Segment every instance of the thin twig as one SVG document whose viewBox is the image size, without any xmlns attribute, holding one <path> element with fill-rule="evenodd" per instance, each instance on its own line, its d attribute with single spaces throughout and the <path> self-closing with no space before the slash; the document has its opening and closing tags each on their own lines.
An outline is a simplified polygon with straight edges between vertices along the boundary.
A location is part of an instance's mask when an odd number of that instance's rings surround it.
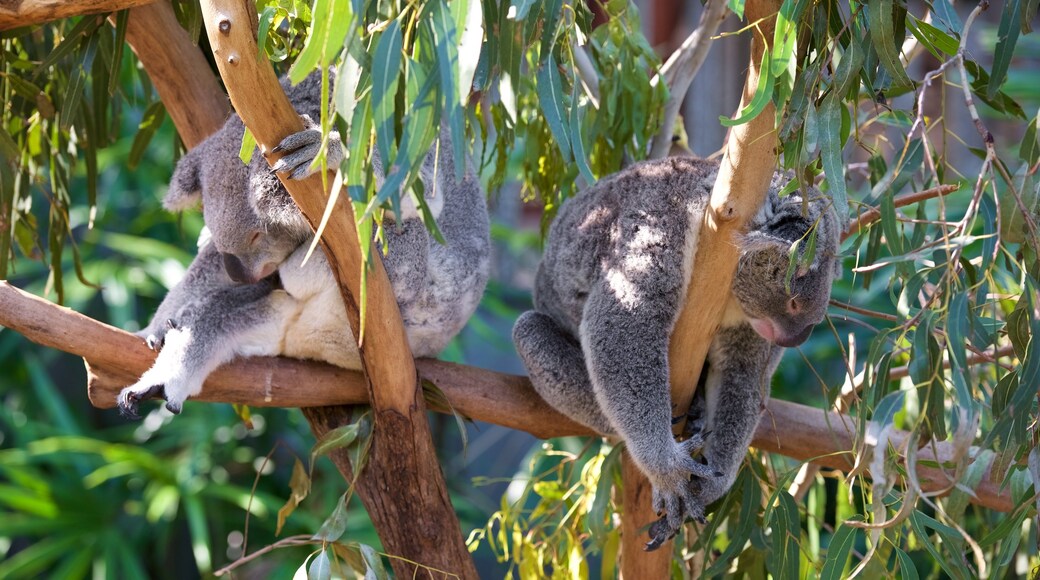
<svg viewBox="0 0 1040 580">
<path fill-rule="evenodd" d="M 893 199 L 894 207 L 899 208 L 933 198 L 947 195 L 960 189 L 958 185 L 944 184 L 922 191 L 909 193 L 897 196 Z M 843 241 L 853 236 L 866 226 L 878 220 L 881 216 L 879 208 L 872 208 L 851 221 L 846 232 L 842 237 Z"/>
<path fill-rule="evenodd" d="M 697 28 L 668 59 L 651 82 L 652 86 L 664 81 L 669 89 L 670 95 L 665 107 L 661 128 L 653 141 L 649 157 L 652 159 L 665 157 L 671 148 L 675 122 L 690 85 L 702 65 L 710 49 L 712 37 L 729 12 L 726 0 L 708 0 Z"/>
<path fill-rule="evenodd" d="M 302 534 L 301 535 L 291 536 L 259 549 L 251 554 L 241 557 L 223 568 L 216 571 L 214 575 L 219 577 L 260 556 L 280 548 L 304 545 L 320 545 L 324 542 L 320 540 L 314 540 L 310 535 Z"/>
</svg>

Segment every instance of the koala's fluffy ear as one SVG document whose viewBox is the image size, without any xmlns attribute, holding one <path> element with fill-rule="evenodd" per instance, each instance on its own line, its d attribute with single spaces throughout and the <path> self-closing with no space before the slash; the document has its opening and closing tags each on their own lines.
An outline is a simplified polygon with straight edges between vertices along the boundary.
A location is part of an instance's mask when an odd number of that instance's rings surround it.
<svg viewBox="0 0 1040 580">
<path fill-rule="evenodd" d="M 201 145 L 191 150 L 180 159 L 173 173 L 167 194 L 163 200 L 163 205 L 167 210 L 176 212 L 181 211 L 197 206 L 201 199 L 201 190 L 202 186 L 201 179 L 203 152 Z"/>
</svg>

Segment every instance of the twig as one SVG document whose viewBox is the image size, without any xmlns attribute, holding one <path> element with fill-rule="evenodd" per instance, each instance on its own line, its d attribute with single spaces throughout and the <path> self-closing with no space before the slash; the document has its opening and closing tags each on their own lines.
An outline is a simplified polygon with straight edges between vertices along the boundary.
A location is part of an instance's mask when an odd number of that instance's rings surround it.
<svg viewBox="0 0 1040 580">
<path fill-rule="evenodd" d="M 216 571 L 214 575 L 219 577 L 256 558 L 270 552 L 280 548 L 304 545 L 320 545 L 324 542 L 320 540 L 315 540 L 309 535 L 302 534 L 285 538 L 274 543 L 259 549 L 251 554 L 241 557 L 223 568 Z"/>
<path fill-rule="evenodd" d="M 594 108 L 599 109 L 600 97 L 598 75 L 588 54 L 582 46 L 578 45 L 577 41 L 572 36 L 571 41 L 571 47 L 573 58 L 578 75 L 586 92 Z"/>
<path fill-rule="evenodd" d="M 958 185 L 944 184 L 925 190 L 896 196 L 893 201 L 896 208 L 902 207 L 937 197 L 947 195 L 960 189 Z M 878 220 L 881 216 L 879 208 L 871 208 L 850 222 L 848 229 L 842 236 L 843 241 L 853 236 L 866 226 Z"/>
<path fill-rule="evenodd" d="M 833 299 L 829 300 L 830 305 L 852 312 L 866 316 L 880 319 L 892 322 L 899 322 L 900 319 L 896 316 L 859 307 Z"/>
<path fill-rule="evenodd" d="M 712 37 L 729 12 L 726 0 L 708 0 L 697 28 L 668 59 L 651 82 L 652 86 L 664 81 L 669 89 L 670 95 L 665 107 L 661 128 L 652 143 L 649 159 L 665 157 L 671 148 L 675 122 L 690 85 L 702 65 L 710 49 Z"/>
</svg>

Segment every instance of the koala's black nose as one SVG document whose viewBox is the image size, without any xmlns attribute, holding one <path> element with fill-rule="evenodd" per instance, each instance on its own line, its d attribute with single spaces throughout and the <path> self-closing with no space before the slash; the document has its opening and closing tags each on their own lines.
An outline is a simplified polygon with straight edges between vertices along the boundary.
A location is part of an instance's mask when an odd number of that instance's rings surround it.
<svg viewBox="0 0 1040 580">
<path fill-rule="evenodd" d="M 239 258 L 232 254 L 226 253 L 221 253 L 224 267 L 227 274 L 234 282 L 241 283 L 250 283 L 254 281 L 245 267 Z"/>
</svg>

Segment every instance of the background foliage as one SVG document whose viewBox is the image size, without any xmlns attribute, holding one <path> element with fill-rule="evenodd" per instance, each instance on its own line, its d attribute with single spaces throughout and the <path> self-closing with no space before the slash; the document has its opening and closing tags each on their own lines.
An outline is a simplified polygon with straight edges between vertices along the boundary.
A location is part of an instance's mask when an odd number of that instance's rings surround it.
<svg viewBox="0 0 1040 580">
<path fill-rule="evenodd" d="M 844 577 L 852 571 L 898 577 L 1027 576 L 1037 564 L 1037 386 L 1040 382 L 1040 310 L 1037 306 L 1038 70 L 1035 0 L 1009 0 L 976 15 L 974 4 L 946 2 L 786 0 L 781 10 L 765 84 L 738 120 L 753 117 L 770 99 L 777 105 L 782 165 L 804 183 L 819 182 L 841 211 L 879 207 L 881 220 L 851 237 L 844 247 L 845 277 L 835 286 L 835 302 L 854 305 L 854 313 L 838 308 L 808 344 L 789 354 L 776 380 L 775 396 L 833 406 L 844 392 L 852 414 L 865 419 L 854 452 L 889 475 L 870 479 L 817 472 L 801 490 L 789 490 L 800 463 L 752 451 L 732 493 L 716 506 L 708 528 L 675 543 L 675 576 L 702 549 L 705 574 Z M 258 0 L 261 45 L 280 71 L 296 78 L 334 63 L 339 73 L 322 126 L 349 135 L 351 154 L 341 169 L 356 209 L 377 218 L 410 180 L 443 124 L 457 149 L 471 152 L 490 191 L 541 202 L 543 231 L 562 201 L 584 185 L 644 157 L 669 91 L 654 79 L 660 61 L 644 37 L 636 8 L 620 0 L 605 3 L 606 23 L 597 27 L 584 3 L 529 1 Z M 134 425 L 86 407 L 81 368 L 56 353 L 30 348 L 21 337 L 0 331 L 0 510 L 0 577 L 173 576 L 207 573 L 242 554 L 248 528 L 250 551 L 275 541 L 276 513 L 288 497 L 295 456 L 306 458 L 312 440 L 298 412 L 255 412 L 249 430 L 229 407 L 199 404 L 173 422 L 158 410 Z M 1 41 L 0 276 L 125 329 L 139 328 L 188 261 L 201 218 L 166 216 L 157 204 L 180 146 L 148 79 L 122 41 L 126 15 L 86 17 L 4 32 Z M 568 439 L 533 443 L 495 505 L 452 470 L 449 483 L 484 570 L 524 577 L 613 575 L 618 547 L 617 448 L 598 442 Z M 894 428 L 911 431 L 911 442 L 952 441 L 963 453 L 943 467 L 961 481 L 945 499 L 921 494 L 886 441 Z M 476 320 L 447 355 L 460 361 L 475 354 L 473 337 L 502 336 L 525 301 L 504 285 L 493 284 Z M 319 461 L 310 496 L 290 518 L 281 536 L 316 533 L 345 487 L 337 473 Z M 971 506 L 968 500 L 989 463 L 1018 506 L 1009 516 Z M 270 553 L 248 565 L 250 573 L 287 575 L 314 550 L 297 547 Z M 959 186 L 944 198 L 898 209 L 897 196 L 943 183 Z M 350 508 L 343 540 L 379 546 L 363 515 Z M 531 251 L 538 238 L 499 222 L 495 237 L 513 251 Z M 202 19 L 194 2 L 175 2 L 183 26 L 198 39 Z M 394 177 L 377 190 L 369 161 L 377 149 Z M 459 448 L 453 425 L 438 434 L 449 455 Z M 322 554 L 365 568 L 373 566 L 342 550 Z M 903 365 L 908 376 L 890 380 L 890 370 Z M 579 74 L 581 53 L 592 63 Z M 972 362 L 998 351 L 997 361 Z M 742 36 L 758 33 L 748 22 Z"/>
</svg>

